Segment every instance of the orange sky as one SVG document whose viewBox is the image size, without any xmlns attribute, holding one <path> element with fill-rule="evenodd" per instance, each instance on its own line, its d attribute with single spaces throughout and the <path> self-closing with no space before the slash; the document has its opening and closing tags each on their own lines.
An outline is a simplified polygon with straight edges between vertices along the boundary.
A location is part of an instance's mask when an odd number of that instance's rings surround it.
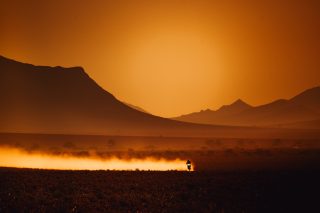
<svg viewBox="0 0 320 213">
<path fill-rule="evenodd" d="M 247 1 L 232 0 L 228 1 L 176 0 L 92 0 L 88 1 L 64 0 L 0 0 L 0 55 L 26 62 L 42 65 L 83 66 L 91 77 L 104 88 L 121 100 L 141 107 L 154 114 L 169 117 L 209 108 L 214 109 L 224 104 L 229 104 L 239 97 L 253 105 L 263 104 L 278 98 L 289 98 L 303 90 L 320 84 L 320 2 L 316 0 L 260 1 L 253 0 Z"/>
</svg>

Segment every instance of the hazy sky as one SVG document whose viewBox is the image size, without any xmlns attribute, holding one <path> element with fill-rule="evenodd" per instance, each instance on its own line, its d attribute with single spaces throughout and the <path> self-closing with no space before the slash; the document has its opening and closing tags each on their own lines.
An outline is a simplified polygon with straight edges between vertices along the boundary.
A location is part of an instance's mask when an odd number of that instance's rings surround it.
<svg viewBox="0 0 320 213">
<path fill-rule="evenodd" d="M 263 104 L 278 98 L 289 98 L 303 90 L 320 84 L 320 1 L 297 0 L 277 1 L 270 0 L 262 1 L 253 0 L 249 1 L 233 0 L 228 1 L 176 0 L 89 0 L 85 1 L 71 0 L 0 0 L 0 55 L 22 61 L 40 65 L 83 66 L 87 72 L 98 84 L 121 100 L 141 107 L 154 114 L 167 117 L 183 114 L 208 108 L 215 109 L 224 104 L 228 104 L 239 98 L 253 105 Z"/>
</svg>

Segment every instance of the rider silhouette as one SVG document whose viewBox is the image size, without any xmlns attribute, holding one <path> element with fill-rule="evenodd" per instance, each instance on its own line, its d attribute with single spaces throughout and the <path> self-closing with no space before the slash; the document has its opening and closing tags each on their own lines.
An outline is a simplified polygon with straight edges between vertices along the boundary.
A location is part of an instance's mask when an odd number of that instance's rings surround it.
<svg viewBox="0 0 320 213">
<path fill-rule="evenodd" d="M 191 169 L 191 161 L 189 160 L 188 159 L 186 163 L 188 171 L 192 170 Z"/>
</svg>

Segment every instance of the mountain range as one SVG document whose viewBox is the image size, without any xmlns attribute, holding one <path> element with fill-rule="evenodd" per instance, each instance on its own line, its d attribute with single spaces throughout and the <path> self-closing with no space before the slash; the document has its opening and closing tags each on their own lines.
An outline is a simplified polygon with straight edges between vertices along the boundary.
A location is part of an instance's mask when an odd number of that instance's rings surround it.
<svg viewBox="0 0 320 213">
<path fill-rule="evenodd" d="M 258 106 L 251 106 L 240 99 L 229 105 L 222 106 L 222 107 L 215 111 L 209 109 L 172 118 L 176 120 L 195 123 L 228 125 L 245 126 L 261 126 L 295 128 L 320 128 L 320 87 L 314 87 L 303 92 L 288 100 L 282 99 L 277 100 L 270 103 Z"/>
<path fill-rule="evenodd" d="M 20 62 L 0 56 L 0 133 L 70 134 L 85 135 L 115 135 L 134 136 L 195 137 L 278 137 L 315 137 L 320 138 L 319 131 L 303 130 L 295 131 L 276 128 L 270 128 L 244 127 L 202 124 L 197 124 L 173 120 L 156 116 L 135 109 L 134 105 L 130 107 L 99 86 L 81 67 L 66 68 L 62 67 L 37 66 Z M 226 114 L 238 113 L 248 107 L 241 101 L 237 101 L 233 106 L 223 107 L 220 111 Z M 304 101 L 310 101 L 307 96 Z"/>
</svg>

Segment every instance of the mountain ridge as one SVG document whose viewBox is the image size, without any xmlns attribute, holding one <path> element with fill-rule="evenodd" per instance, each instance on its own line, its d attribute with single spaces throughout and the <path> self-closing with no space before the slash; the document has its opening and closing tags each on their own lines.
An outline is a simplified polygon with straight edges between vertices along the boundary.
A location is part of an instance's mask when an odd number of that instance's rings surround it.
<svg viewBox="0 0 320 213">
<path fill-rule="evenodd" d="M 53 67 L 45 66 L 35 66 L 31 64 L 23 63 L 8 59 L 2 56 L 0 60 L 0 132 L 5 133 L 24 133 L 47 134 L 90 135 L 111 135 L 134 136 L 195 137 L 212 137 L 255 138 L 259 137 L 278 138 L 294 138 L 298 137 L 307 138 L 320 138 L 320 134 L 318 132 L 302 130 L 282 130 L 271 128 L 244 127 L 202 124 L 195 124 L 172 120 L 144 113 L 133 109 L 117 99 L 113 95 L 102 88 L 80 67 L 65 68 L 58 66 Z"/>
<path fill-rule="evenodd" d="M 306 90 L 287 100 L 285 99 L 279 99 L 269 103 L 253 107 L 239 99 L 231 104 L 222 106 L 217 111 L 210 110 L 197 112 L 175 117 L 172 119 L 194 123 L 200 123 L 222 125 L 252 126 L 286 126 L 280 124 L 293 123 L 301 123 L 320 118 L 320 87 L 318 86 Z M 236 105 L 242 105 L 243 109 L 239 108 L 236 112 L 231 109 Z"/>
<path fill-rule="evenodd" d="M 95 121 L 109 120 L 99 117 L 107 113 L 110 121 L 117 117 L 117 121 L 122 120 L 125 124 L 126 120 L 125 116 L 132 118 L 137 117 L 141 120 L 152 120 L 158 117 L 145 114 L 130 108 L 120 101 L 116 99 L 113 95 L 102 88 L 86 73 L 82 67 L 74 67 L 66 68 L 59 66 L 52 67 L 46 66 L 35 66 L 31 64 L 18 62 L 1 56 L 0 61 L 1 73 L 1 91 L 0 98 L 7 101 L 1 108 L 1 112 L 5 111 L 8 113 L 3 113 L 1 117 L 9 123 L 13 123 L 13 117 L 27 117 L 30 122 L 31 117 L 36 118 L 38 114 L 49 117 L 51 122 L 59 122 L 46 113 L 42 113 L 43 109 L 51 108 L 53 114 L 63 115 L 70 119 L 64 119 L 60 115 L 60 121 L 67 124 L 73 116 L 69 115 L 68 110 L 72 110 L 73 113 L 83 117 L 84 113 L 82 115 L 78 110 L 80 107 L 82 111 L 87 110 L 87 117 L 95 117 Z M 119 112 L 125 110 L 127 115 L 123 116 Z M 161 122 L 175 123 L 168 120 L 165 121 L 160 118 Z M 39 123 L 50 123 L 43 120 Z M 16 113 L 10 113 L 13 109 Z M 100 113 L 94 113 L 95 110 Z M 3 109 L 7 106 L 6 110 Z"/>
</svg>

